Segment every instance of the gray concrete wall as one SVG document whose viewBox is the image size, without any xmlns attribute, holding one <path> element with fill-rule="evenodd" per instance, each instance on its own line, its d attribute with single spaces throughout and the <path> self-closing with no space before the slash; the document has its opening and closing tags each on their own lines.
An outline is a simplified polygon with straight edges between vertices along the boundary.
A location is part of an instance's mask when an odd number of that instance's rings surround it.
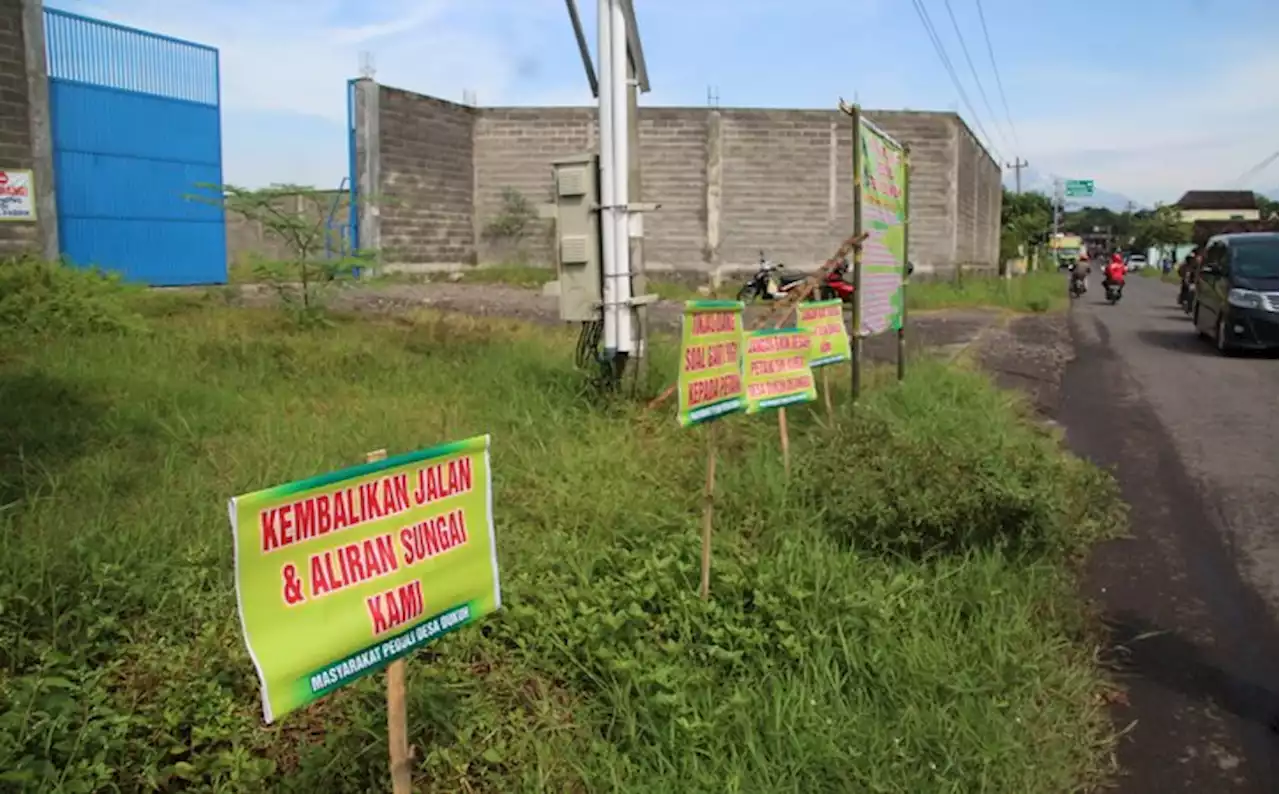
<svg viewBox="0 0 1280 794">
<path fill-rule="evenodd" d="M 0 222 L 0 256 L 31 252 L 50 258 L 57 257 L 57 224 L 52 165 L 52 143 L 49 123 L 48 88 L 45 67 L 42 4 L 37 0 L 0 0 L 0 168 L 33 170 L 38 222 Z"/>
<path fill-rule="evenodd" d="M 804 267 L 822 261 L 850 233 L 852 225 L 852 133 L 850 117 L 838 111 L 681 108 L 642 108 L 640 122 L 644 201 L 662 205 L 645 219 L 646 264 L 651 271 L 749 267 L 763 248 L 770 257 Z M 384 261 L 400 265 L 501 261 L 508 250 L 484 238 L 483 230 L 503 212 L 502 191 L 517 190 L 535 205 L 551 201 L 553 159 L 595 148 L 597 133 L 593 108 L 467 108 L 383 88 L 382 96 L 405 95 L 398 118 L 384 110 L 381 116 L 383 146 L 392 139 L 387 127 L 410 122 L 439 129 L 441 108 L 447 106 L 453 137 L 421 138 L 421 145 L 436 148 L 396 167 L 417 170 L 397 178 L 463 182 L 450 158 L 466 157 L 460 129 L 470 120 L 471 193 L 460 189 L 432 196 L 396 189 L 386 175 L 392 161 L 385 153 L 381 159 L 388 194 L 414 205 L 415 223 L 405 225 L 404 242 L 388 248 Z M 998 250 L 998 202 L 993 215 L 987 176 L 994 172 L 998 198 L 999 169 L 987 154 L 964 143 L 968 130 L 954 113 L 867 111 L 867 117 L 913 149 L 911 258 L 922 271 L 948 269 L 959 262 L 994 269 Z M 549 262 L 551 257 L 549 226 L 534 222 L 520 248 L 530 262 Z M 474 249 L 426 245 L 443 234 L 438 229 L 459 230 L 469 196 Z"/>
<path fill-rule="evenodd" d="M 377 94 L 377 148 L 380 164 L 374 199 L 380 215 L 378 238 L 383 263 L 472 263 L 476 262 L 475 187 L 473 134 L 475 109 L 466 106 L 383 86 Z"/>
<path fill-rule="evenodd" d="M 962 121 L 956 120 L 956 149 L 958 160 L 958 177 L 960 189 L 958 196 L 956 264 L 970 269 L 988 269 L 999 260 L 999 224 L 1002 195 L 1001 170 L 972 132 Z"/>
</svg>

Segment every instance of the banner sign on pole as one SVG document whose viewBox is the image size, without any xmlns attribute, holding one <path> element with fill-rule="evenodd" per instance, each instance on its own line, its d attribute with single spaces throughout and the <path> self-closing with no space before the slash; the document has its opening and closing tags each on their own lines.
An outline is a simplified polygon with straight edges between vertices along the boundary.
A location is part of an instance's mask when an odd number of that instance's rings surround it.
<svg viewBox="0 0 1280 794">
<path fill-rule="evenodd" d="M 747 414 L 754 414 L 764 410 L 817 400 L 816 386 L 809 363 L 813 339 L 810 331 L 795 328 L 753 330 L 747 337 L 744 367 L 747 397 Z"/>
<path fill-rule="evenodd" d="M 839 299 L 801 303 L 797 310 L 797 327 L 811 332 L 813 337 L 813 349 L 809 366 L 815 368 L 847 361 L 851 359 L 850 342 L 844 322 L 844 303 Z"/>
<path fill-rule="evenodd" d="M 677 387 L 679 393 L 678 422 L 686 427 L 745 410 L 746 404 L 741 365 L 741 355 L 743 335 L 743 303 L 736 301 L 711 301 L 686 301 L 683 318 L 680 368 Z"/>
<path fill-rule="evenodd" d="M 497 610 L 501 602 L 492 510 L 492 484 L 488 436 L 481 436 L 231 498 L 229 508 L 235 551 L 235 579 L 244 638 L 261 682 L 264 718 L 268 723 L 341 687 L 440 637 Z"/>
</svg>

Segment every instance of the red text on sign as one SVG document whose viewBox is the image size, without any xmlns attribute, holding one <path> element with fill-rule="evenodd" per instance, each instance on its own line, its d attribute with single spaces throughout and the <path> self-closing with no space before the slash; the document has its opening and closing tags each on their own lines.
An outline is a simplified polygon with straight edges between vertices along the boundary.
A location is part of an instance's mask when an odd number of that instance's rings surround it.
<svg viewBox="0 0 1280 794">
<path fill-rule="evenodd" d="M 319 552 L 311 556 L 309 563 L 311 596 L 317 597 L 397 571 L 399 564 L 396 555 L 392 535 L 388 533 Z"/>
<path fill-rule="evenodd" d="M 366 606 L 372 625 L 372 633 L 377 636 L 404 625 L 422 617 L 425 612 L 425 605 L 421 581 L 416 579 L 405 584 L 366 598 Z"/>
<path fill-rule="evenodd" d="M 740 394 L 742 389 L 741 376 L 736 372 L 721 376 L 694 381 L 687 385 L 686 404 L 691 407 Z"/>
<path fill-rule="evenodd" d="M 685 348 L 684 370 L 690 372 L 719 367 L 737 363 L 739 352 L 739 347 L 736 341 L 704 345 L 693 345 Z"/>
<path fill-rule="evenodd" d="M 473 473 L 472 460 L 469 456 L 451 460 L 446 463 L 429 466 L 419 470 L 413 496 L 415 504 L 420 505 L 426 504 L 459 494 L 471 491 L 473 484 Z"/>
<path fill-rule="evenodd" d="M 410 566 L 468 543 L 469 537 L 463 509 L 456 509 L 447 514 L 433 517 L 400 530 L 400 544 L 403 549 L 403 560 L 405 565 Z"/>
<path fill-rule="evenodd" d="M 693 315 L 692 322 L 692 334 L 697 335 L 702 335 L 732 332 L 737 330 L 737 323 L 738 313 L 731 311 L 724 311 L 720 312 L 700 312 Z"/>
<path fill-rule="evenodd" d="M 261 550 L 267 552 L 407 510 L 410 506 L 408 474 L 398 474 L 329 493 L 322 493 L 291 503 L 263 510 L 260 514 Z"/>
</svg>

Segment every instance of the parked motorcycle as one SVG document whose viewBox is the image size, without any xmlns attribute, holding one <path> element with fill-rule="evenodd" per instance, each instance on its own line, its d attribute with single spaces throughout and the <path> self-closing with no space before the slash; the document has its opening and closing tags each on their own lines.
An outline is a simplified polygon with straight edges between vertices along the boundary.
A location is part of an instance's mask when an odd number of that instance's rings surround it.
<svg viewBox="0 0 1280 794">
<path fill-rule="evenodd" d="M 786 267 L 783 263 L 770 261 L 761 250 L 757 271 L 742 287 L 737 294 L 737 301 L 749 302 L 757 298 L 773 301 L 785 297 L 790 289 L 804 280 L 804 275 L 788 274 L 784 275 L 780 272 Z"/>
</svg>

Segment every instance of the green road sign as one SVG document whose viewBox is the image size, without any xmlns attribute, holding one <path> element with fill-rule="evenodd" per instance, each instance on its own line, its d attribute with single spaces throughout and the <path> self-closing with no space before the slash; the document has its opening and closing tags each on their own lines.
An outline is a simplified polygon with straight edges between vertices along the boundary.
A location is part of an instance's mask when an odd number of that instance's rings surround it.
<svg viewBox="0 0 1280 794">
<path fill-rule="evenodd" d="M 1093 180 L 1067 180 L 1065 184 L 1065 195 L 1068 197 L 1089 197 L 1094 195 L 1094 184 Z"/>
</svg>

